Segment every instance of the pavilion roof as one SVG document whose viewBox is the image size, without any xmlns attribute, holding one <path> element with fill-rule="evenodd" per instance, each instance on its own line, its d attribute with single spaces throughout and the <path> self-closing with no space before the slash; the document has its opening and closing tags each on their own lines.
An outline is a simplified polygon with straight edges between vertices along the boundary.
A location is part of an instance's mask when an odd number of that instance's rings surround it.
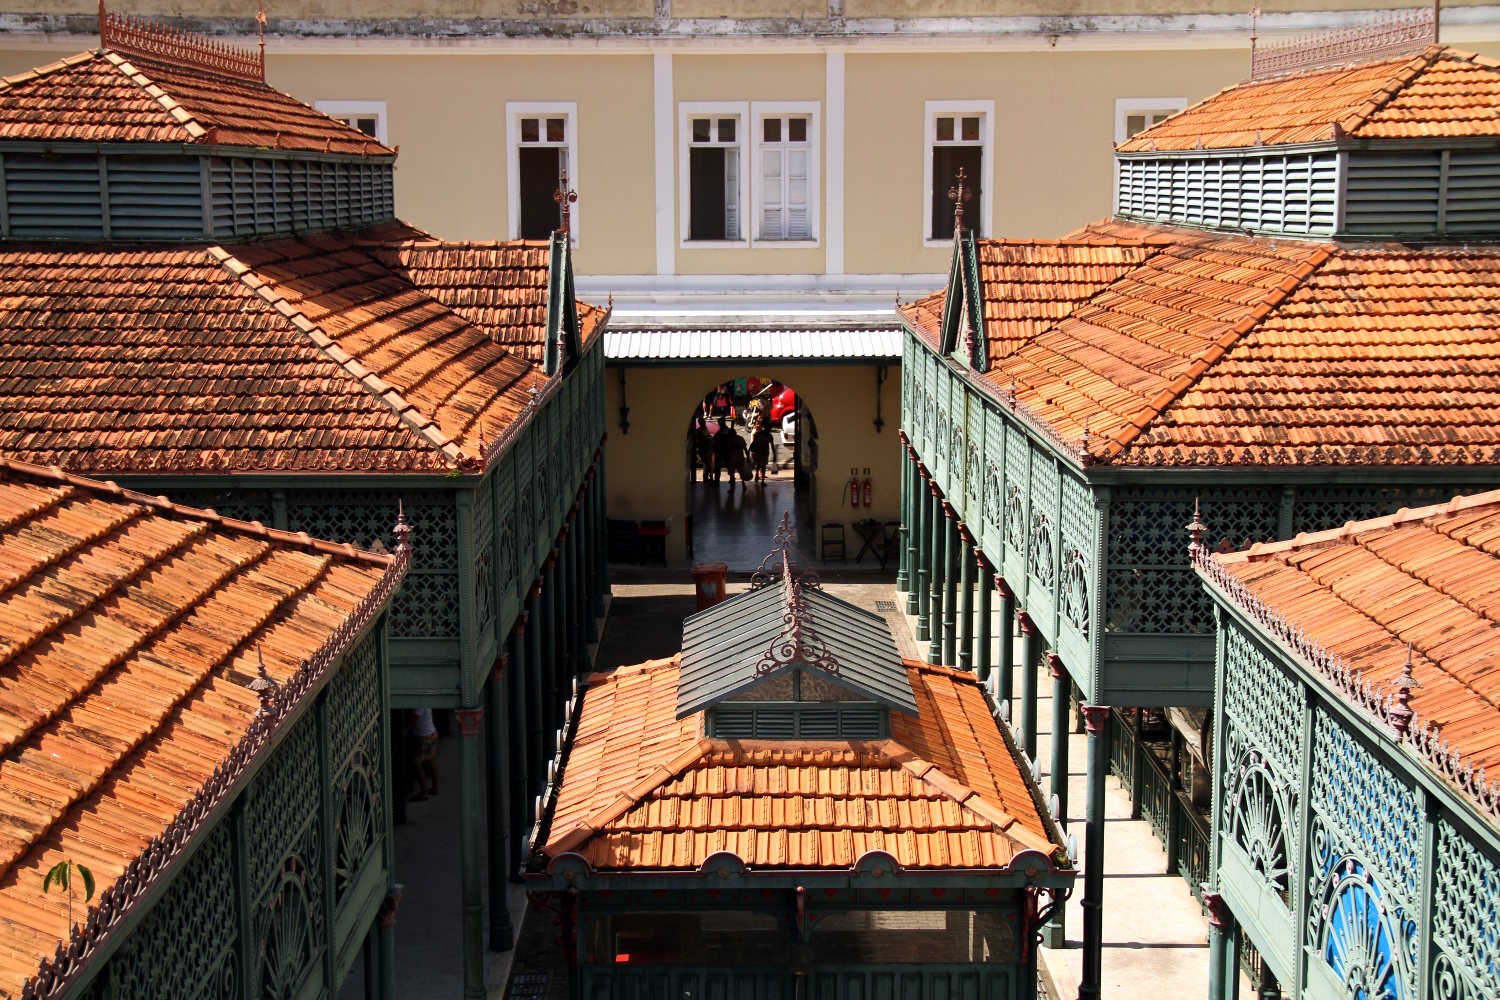
<svg viewBox="0 0 1500 1000">
<path fill-rule="evenodd" d="M 1360 522 L 1287 541 L 1258 544 L 1241 553 L 1198 556 L 1199 569 L 1224 594 L 1279 637 L 1290 653 L 1318 670 L 1336 689 L 1382 722 L 1396 724 L 1396 739 L 1409 741 L 1434 770 L 1475 797 L 1492 818 L 1500 818 L 1500 785 L 1486 785 L 1483 771 L 1500 769 L 1500 532 L 1500 490 Z M 1394 714 L 1407 661 L 1416 686 L 1408 689 L 1409 724 Z"/>
<path fill-rule="evenodd" d="M 1242 236 L 1106 219 L 1048 244 L 990 246 L 977 240 L 981 262 L 1000 252 L 1019 261 L 1011 270 L 1049 275 L 1045 283 L 985 282 L 986 295 L 1003 297 L 996 307 L 985 301 L 989 364 L 976 380 L 1090 461 L 1130 465 L 1459 465 L 1500 461 L 1500 252 L 1485 247 L 1365 243 L 1353 244 Z M 900 310 L 907 324 L 931 342 L 940 342 L 946 292 Z M 1141 259 L 1128 266 L 1106 257 L 1132 245 Z M 1025 313 L 1021 321 L 988 318 L 1007 309 Z M 1044 306 L 1029 306 L 1032 287 Z M 1080 263 L 1059 268 L 1063 257 Z"/>
<path fill-rule="evenodd" d="M 892 713 L 889 739 L 865 741 L 720 740 L 704 737 L 703 712 L 676 719 L 680 657 L 672 656 L 589 678 L 542 853 L 550 857 L 577 852 L 595 869 L 622 871 L 695 870 L 716 852 L 730 851 L 751 867 L 793 869 L 848 869 L 866 852 L 887 851 L 902 867 L 922 869 L 1004 869 L 1022 850 L 1060 856 L 1037 800 L 974 675 L 911 661 L 903 663 L 919 714 Z"/>
<path fill-rule="evenodd" d="M 0 140 L 51 142 L 112 142 L 165 143 L 393 157 L 395 152 L 356 129 L 314 109 L 260 80 L 219 70 L 189 58 L 174 58 L 164 49 L 154 54 L 105 48 L 72 56 L 21 74 L 0 78 Z"/>
<path fill-rule="evenodd" d="M 92 473 L 439 471 L 479 468 L 505 430 L 522 415 L 545 376 L 539 359 L 549 332 L 548 287 L 551 250 L 544 242 L 449 246 L 398 222 L 356 231 L 315 234 L 255 243 L 163 248 L 0 244 L 0 454 Z M 584 344 L 602 330 L 605 310 L 579 306 Z"/>
<path fill-rule="evenodd" d="M 1494 111 L 1500 100 L 1500 62 L 1446 46 L 1432 45 L 1418 53 L 1330 68 L 1321 68 L 1237 84 L 1136 134 L 1118 148 L 1121 153 L 1255 147 L 1331 141 L 1339 139 L 1372 140 L 1475 138 L 1500 138 L 1500 118 Z"/>
<path fill-rule="evenodd" d="M 113 915 L 87 933 L 103 934 L 143 892 L 168 858 L 186 845 L 215 802 L 233 786 L 282 720 L 381 611 L 406 570 L 407 549 L 383 556 L 216 516 L 57 471 L 0 459 L 0 929 L 0 992 L 14 996 L 69 935 L 65 894 L 42 892 L 45 873 L 64 858 L 89 868 L 97 884 L 95 907 Z M 260 694 L 248 686 L 264 676 L 275 685 Z M 160 853 L 144 855 L 160 839 Z"/>
</svg>

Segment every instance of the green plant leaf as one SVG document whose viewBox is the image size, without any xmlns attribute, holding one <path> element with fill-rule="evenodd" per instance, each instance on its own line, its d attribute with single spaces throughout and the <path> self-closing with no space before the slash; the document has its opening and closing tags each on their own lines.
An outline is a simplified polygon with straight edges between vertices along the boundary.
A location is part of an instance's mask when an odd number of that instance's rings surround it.
<svg viewBox="0 0 1500 1000">
<path fill-rule="evenodd" d="M 76 865 L 78 871 L 82 878 L 84 886 L 84 897 L 86 902 L 91 900 L 95 891 L 95 881 L 90 869 L 82 865 Z"/>
<path fill-rule="evenodd" d="M 47 872 L 44 881 L 44 894 L 49 893 L 54 883 L 63 891 L 68 891 L 70 880 L 70 862 L 65 860 L 57 863 Z"/>
</svg>

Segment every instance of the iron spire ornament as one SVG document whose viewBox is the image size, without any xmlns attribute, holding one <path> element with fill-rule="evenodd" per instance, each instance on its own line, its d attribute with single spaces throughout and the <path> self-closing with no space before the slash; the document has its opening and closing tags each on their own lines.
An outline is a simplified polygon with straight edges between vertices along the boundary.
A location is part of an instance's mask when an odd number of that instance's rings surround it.
<svg viewBox="0 0 1500 1000">
<path fill-rule="evenodd" d="M 578 200 L 577 192 L 569 187 L 569 178 L 565 169 L 560 175 L 558 188 L 553 195 L 554 202 L 560 206 L 560 232 L 566 236 L 570 235 L 570 206 Z"/>
<path fill-rule="evenodd" d="M 960 167 L 956 176 L 956 184 L 948 191 L 948 198 L 954 202 L 954 229 L 955 237 L 961 237 L 964 226 L 964 204 L 972 199 L 972 190 L 966 186 L 967 175 L 965 168 Z"/>
</svg>

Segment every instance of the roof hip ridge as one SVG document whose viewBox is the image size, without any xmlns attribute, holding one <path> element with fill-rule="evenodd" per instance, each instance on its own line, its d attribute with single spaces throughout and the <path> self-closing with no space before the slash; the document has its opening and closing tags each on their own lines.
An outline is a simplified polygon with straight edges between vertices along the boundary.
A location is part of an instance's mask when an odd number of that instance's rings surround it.
<svg viewBox="0 0 1500 1000">
<path fill-rule="evenodd" d="M 1433 44 L 1411 58 L 1387 80 L 1385 84 L 1366 101 L 1345 118 L 1332 124 L 1347 134 L 1351 134 L 1368 122 L 1369 118 L 1378 112 L 1414 81 L 1421 72 L 1431 67 L 1443 55 L 1444 47 Z"/>
<path fill-rule="evenodd" d="M 892 760 L 913 778 L 991 825 L 996 832 L 1017 841 L 1025 841 L 1025 846 L 1050 854 L 1056 850 L 1056 845 L 1027 828 L 1019 819 L 1004 809 L 988 801 L 980 792 L 950 776 L 938 765 L 923 758 L 903 745 L 896 743 L 906 753 L 906 759 Z"/>
<path fill-rule="evenodd" d="M 1151 423 L 1159 417 L 1211 368 L 1226 355 L 1299 289 L 1335 254 L 1337 246 L 1325 245 L 1317 248 L 1309 258 L 1298 265 L 1295 271 L 1273 287 L 1265 298 L 1216 340 L 1209 344 L 1193 358 L 1187 370 L 1162 391 L 1125 427 L 1110 440 L 1105 450 L 1106 459 L 1116 458 L 1131 447 Z"/>
<path fill-rule="evenodd" d="M 424 442 L 439 452 L 456 468 L 463 464 L 465 456 L 461 448 L 400 392 L 338 346 L 337 341 L 326 333 L 321 326 L 274 289 L 275 282 L 260 278 L 254 269 L 221 245 L 215 244 L 206 248 L 209 255 L 242 286 L 249 290 L 274 312 L 284 317 L 295 329 L 304 334 L 318 351 L 361 384 L 373 398 L 384 404 L 398 421 L 413 431 Z"/>
<path fill-rule="evenodd" d="M 151 79 L 125 57 L 114 51 L 103 51 L 102 57 L 142 90 L 162 111 L 194 140 L 203 139 L 209 135 L 209 130 Z"/>
<path fill-rule="evenodd" d="M 583 817 L 562 838 L 546 843 L 545 849 L 555 855 L 575 850 L 606 826 L 622 817 L 641 802 L 647 794 L 669 781 L 674 780 L 685 770 L 700 761 L 717 746 L 717 741 L 700 735 L 665 763 L 656 765 L 626 788 L 614 796 L 606 805 Z"/>
</svg>

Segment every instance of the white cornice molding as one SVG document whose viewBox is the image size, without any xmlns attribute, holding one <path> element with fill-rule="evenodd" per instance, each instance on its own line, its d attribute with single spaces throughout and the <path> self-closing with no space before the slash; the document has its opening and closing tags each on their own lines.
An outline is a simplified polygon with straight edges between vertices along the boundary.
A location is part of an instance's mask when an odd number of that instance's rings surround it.
<svg viewBox="0 0 1500 1000">
<path fill-rule="evenodd" d="M 1236 49 L 1249 53 L 1249 15 L 1201 13 L 1038 17 L 1026 16 L 817 20 L 721 18 L 705 19 L 569 19 L 464 20 L 456 19 L 276 19 L 267 42 L 272 55 L 429 55 L 436 51 L 469 55 L 576 53 L 626 54 L 666 50 L 722 50 L 740 53 L 783 53 L 796 49 L 900 53 L 936 49 L 946 52 L 1187 50 Z M 97 45 L 93 16 L 0 13 L 0 48 L 80 51 Z M 1360 23 L 1364 11 L 1265 13 L 1258 26 L 1262 39 L 1273 40 Z M 1500 40 L 1500 5 L 1445 8 L 1442 12 L 1442 39 L 1457 44 Z M 244 44 L 254 42 L 248 19 L 179 19 L 173 24 Z"/>
</svg>

